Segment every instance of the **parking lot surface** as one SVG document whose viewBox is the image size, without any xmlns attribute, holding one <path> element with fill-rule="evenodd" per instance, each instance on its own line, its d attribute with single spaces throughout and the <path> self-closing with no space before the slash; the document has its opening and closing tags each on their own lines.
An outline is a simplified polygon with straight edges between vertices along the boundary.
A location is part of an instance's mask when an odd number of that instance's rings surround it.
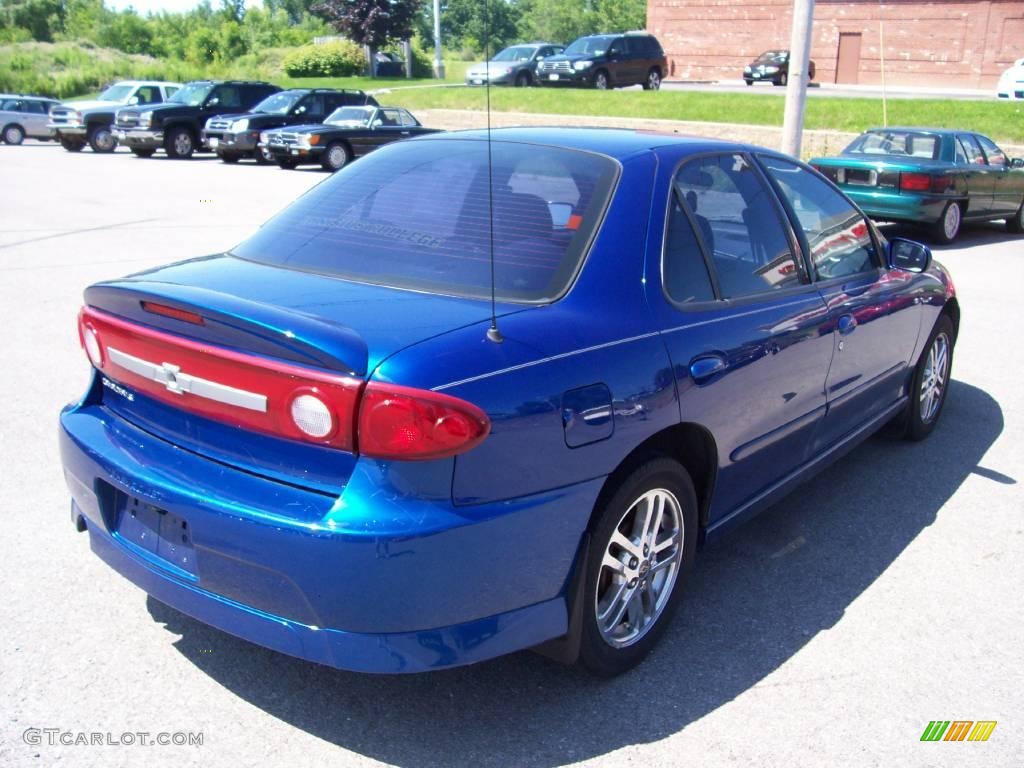
<svg viewBox="0 0 1024 768">
<path fill-rule="evenodd" d="M 877 436 L 719 545 L 700 554 L 680 611 L 660 646 L 641 667 L 615 681 L 596 680 L 528 652 L 444 673 L 392 678 L 351 674 L 302 662 L 235 639 L 163 606 L 100 563 L 70 523 L 56 440 L 58 410 L 85 388 L 88 367 L 74 330 L 83 287 L 94 281 L 228 248 L 325 175 L 204 159 L 185 161 L 66 153 L 53 144 L 0 145 L 0 322 L 5 370 L 0 380 L 0 509 L 5 523 L 0 541 L 0 712 L 3 720 L 0 766 L 224 765 L 237 766 L 554 766 L 576 763 L 607 766 L 1019 766 L 1024 736 L 1024 492 L 1024 348 L 1017 336 L 1024 324 L 1024 239 L 1007 235 L 1000 224 L 966 229 L 957 245 L 935 251 L 955 277 L 962 308 L 962 327 L 944 419 L 929 441 L 912 445 Z M 919 741 L 930 720 L 993 720 L 999 722 L 987 743 Z M 202 733 L 203 745 L 124 745 L 123 734 Z M 61 744 L 61 734 L 101 733 L 104 744 Z M 55 739 L 28 737 L 32 729 L 58 729 Z"/>
</svg>

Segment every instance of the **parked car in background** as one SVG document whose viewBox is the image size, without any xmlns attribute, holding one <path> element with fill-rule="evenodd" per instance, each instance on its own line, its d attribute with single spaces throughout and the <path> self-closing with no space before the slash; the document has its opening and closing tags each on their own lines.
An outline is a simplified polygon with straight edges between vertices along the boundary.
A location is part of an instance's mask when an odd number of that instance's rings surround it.
<svg viewBox="0 0 1024 768">
<path fill-rule="evenodd" d="M 790 60 L 790 52 L 786 50 L 771 50 L 763 53 L 743 69 L 743 78 L 747 86 L 751 86 L 755 82 L 770 82 L 776 86 L 784 86 L 788 83 Z M 816 73 L 815 63 L 811 59 L 808 66 L 809 79 L 813 80 Z"/>
<path fill-rule="evenodd" d="M 1015 61 L 1013 65 L 1005 70 L 1000 77 L 997 86 L 997 95 L 999 98 L 1014 99 L 1024 99 L 1024 57 Z"/>
<path fill-rule="evenodd" d="M 1005 219 L 1010 233 L 1024 232 L 1024 161 L 1010 158 L 988 137 L 968 131 L 895 127 L 871 129 L 857 138 L 837 157 L 812 159 L 811 163 L 845 192 L 872 218 L 927 226 L 933 239 L 940 243 L 951 243 L 959 233 L 962 222 Z"/>
<path fill-rule="evenodd" d="M 108 87 L 94 100 L 81 100 L 62 103 L 51 110 L 49 124 L 66 150 L 76 153 L 88 145 L 97 153 L 112 152 L 118 145 L 112 131 L 117 109 L 123 106 L 138 106 L 143 107 L 162 103 L 168 99 L 181 87 L 180 83 L 157 81 L 120 81 Z"/>
<path fill-rule="evenodd" d="M 699 549 L 764 509 L 892 420 L 910 440 L 924 439 L 942 418 L 960 317 L 952 279 L 924 245 L 901 239 L 887 240 L 841 192 L 806 165 L 771 150 L 702 138 L 574 127 L 483 130 L 419 137 L 382 148 L 317 185 L 230 252 L 181 262 L 88 287 L 77 328 L 93 374 L 85 394 L 60 414 L 60 448 L 72 519 L 100 559 L 163 603 L 242 638 L 310 661 L 360 671 L 410 673 L 467 664 L 542 644 L 545 653 L 608 676 L 639 664 L 669 624 Z M 928 454 L 910 451 L 898 461 L 909 467 L 927 464 Z M 685 621 L 676 631 L 702 633 L 701 622 Z M 106 631 L 118 636 L 119 605 Z M 79 577 L 75 590 L 103 589 Z"/>
<path fill-rule="evenodd" d="M 0 94 L 0 138 L 5 144 L 18 145 L 28 138 L 46 141 L 54 138 L 54 132 L 48 125 L 48 111 L 59 102 L 47 97 L 11 94 Z"/>
<path fill-rule="evenodd" d="M 383 51 L 376 51 L 374 54 L 374 75 L 377 77 L 401 77 L 405 75 L 405 63 L 403 58 L 399 54 Z"/>
<path fill-rule="evenodd" d="M 289 89 L 272 94 L 255 106 L 250 112 L 228 115 L 218 115 L 207 120 L 201 138 L 204 148 L 214 151 L 225 163 L 233 163 L 244 157 L 252 157 L 262 164 L 274 162 L 274 158 L 259 143 L 260 132 L 288 125 L 306 125 L 320 123 L 337 109 L 347 105 L 376 105 L 377 101 L 360 90 L 315 89 Z"/>
<path fill-rule="evenodd" d="M 658 90 L 667 71 L 667 60 L 660 44 L 654 36 L 643 31 L 614 35 L 591 35 L 579 38 L 568 46 L 562 53 L 547 58 L 537 66 L 538 83 L 547 86 L 591 86 L 601 90 L 640 84 L 647 90 Z"/>
<path fill-rule="evenodd" d="M 283 169 L 293 169 L 299 165 L 318 164 L 328 171 L 336 171 L 355 159 L 391 142 L 438 131 L 423 127 L 419 121 L 404 108 L 372 106 L 348 106 L 337 109 L 321 124 L 304 125 L 264 132 L 260 137 L 260 146 Z"/>
<path fill-rule="evenodd" d="M 149 106 L 136 106 L 120 109 L 117 113 L 114 129 L 116 139 L 127 146 L 137 157 L 149 158 L 162 147 L 169 158 L 188 159 L 199 149 L 202 130 L 209 118 L 221 114 L 246 112 L 267 97 L 281 90 L 278 86 L 259 81 L 191 81 L 176 92 L 166 103 Z"/>
<path fill-rule="evenodd" d="M 564 52 L 564 46 L 543 42 L 516 44 L 497 53 L 489 62 L 483 62 L 471 65 L 466 71 L 465 80 L 467 85 L 511 85 L 522 87 L 533 85 L 537 77 L 537 65 L 546 59 Z"/>
</svg>

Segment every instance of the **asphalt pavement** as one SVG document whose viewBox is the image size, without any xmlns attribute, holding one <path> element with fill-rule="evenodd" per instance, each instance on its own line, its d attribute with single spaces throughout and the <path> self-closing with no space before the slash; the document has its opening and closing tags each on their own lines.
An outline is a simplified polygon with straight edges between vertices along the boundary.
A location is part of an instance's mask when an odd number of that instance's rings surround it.
<svg viewBox="0 0 1024 768">
<path fill-rule="evenodd" d="M 1006 234 L 1001 225 L 970 227 L 955 246 L 935 250 L 957 281 L 963 320 L 944 420 L 930 439 L 917 445 L 874 438 L 719 545 L 700 554 L 679 615 L 655 653 L 638 669 L 613 681 L 597 680 L 527 652 L 466 668 L 417 676 L 381 677 L 335 671 L 277 654 L 213 630 L 149 598 L 99 561 L 71 523 L 56 441 L 58 411 L 86 386 L 88 366 L 75 336 L 82 289 L 94 281 L 228 248 L 325 175 L 318 171 L 223 165 L 215 160 L 139 160 L 122 151 L 106 157 L 30 142 L 21 147 L 0 146 L 0 329 L 5 370 L 0 379 L 0 578 L 0 766 L 404 766 L 758 766 L 1019 766 L 1024 748 L 1024 520 L 1024 347 L 1015 335 L 1024 325 L 1024 239 Z M 988 742 L 920 742 L 929 720 L 997 720 Z M 139 734 L 201 734 L 202 744 L 141 746 Z"/>
</svg>

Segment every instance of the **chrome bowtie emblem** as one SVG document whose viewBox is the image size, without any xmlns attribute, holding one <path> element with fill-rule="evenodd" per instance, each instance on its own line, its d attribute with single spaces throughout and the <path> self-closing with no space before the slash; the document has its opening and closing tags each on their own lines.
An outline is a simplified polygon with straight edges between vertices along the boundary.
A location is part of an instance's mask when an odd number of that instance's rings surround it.
<svg viewBox="0 0 1024 768">
<path fill-rule="evenodd" d="M 157 373 L 157 379 L 164 383 L 168 391 L 177 394 L 182 394 L 188 389 L 179 378 L 180 371 L 180 367 L 163 361 Z"/>
</svg>

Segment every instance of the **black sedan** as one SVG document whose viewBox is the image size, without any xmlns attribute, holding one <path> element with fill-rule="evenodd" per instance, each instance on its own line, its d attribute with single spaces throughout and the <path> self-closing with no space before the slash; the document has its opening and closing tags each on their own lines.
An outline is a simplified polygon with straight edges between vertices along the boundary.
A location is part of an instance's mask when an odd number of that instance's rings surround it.
<svg viewBox="0 0 1024 768">
<path fill-rule="evenodd" d="M 412 114 L 403 108 L 367 106 L 361 107 L 348 106 L 337 109 L 321 124 L 302 125 L 261 133 L 260 146 L 284 169 L 291 169 L 304 164 L 320 164 L 326 171 L 336 171 L 354 159 L 366 154 L 381 146 L 400 139 L 436 132 L 436 129 L 425 128 Z"/>
<path fill-rule="evenodd" d="M 743 79 L 748 87 L 757 81 L 771 82 L 774 86 L 785 86 L 788 82 L 790 63 L 790 52 L 786 50 L 770 50 L 763 53 L 743 69 Z M 813 81 L 817 72 L 814 61 L 809 61 L 808 70 L 809 79 Z"/>
</svg>

